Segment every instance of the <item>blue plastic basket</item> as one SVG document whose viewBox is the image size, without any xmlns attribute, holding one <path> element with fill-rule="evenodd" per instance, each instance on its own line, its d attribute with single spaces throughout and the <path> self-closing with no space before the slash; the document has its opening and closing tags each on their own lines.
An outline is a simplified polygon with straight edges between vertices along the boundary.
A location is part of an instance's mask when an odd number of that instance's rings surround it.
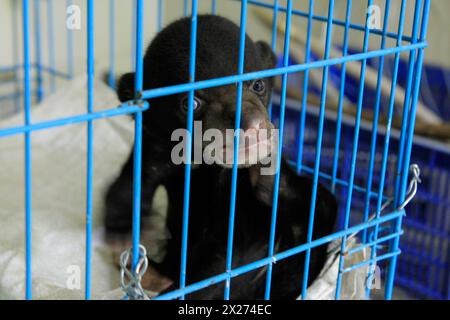
<svg viewBox="0 0 450 320">
<path fill-rule="evenodd" d="M 402 253 L 399 257 L 399 262 L 395 283 L 417 298 L 450 299 L 450 170 L 448 164 L 450 160 L 450 147 L 427 139 L 416 137 L 412 151 L 412 162 L 420 165 L 422 182 L 414 199 L 406 210 L 407 217 L 403 221 L 404 232 L 400 242 Z M 287 102 L 284 152 L 295 162 L 297 154 L 299 121 L 301 104 L 292 100 Z M 336 115 L 332 112 L 326 116 L 322 148 L 321 173 L 332 175 L 336 136 Z M 367 183 L 372 125 L 367 122 L 362 125 L 356 168 L 355 184 L 365 187 Z M 340 148 L 338 178 L 348 181 L 350 159 L 354 132 L 354 117 L 346 116 L 343 120 L 343 124 Z M 305 161 L 311 166 L 314 160 L 317 135 L 318 107 L 309 105 L 307 111 L 304 154 Z M 391 136 L 391 144 L 385 193 L 389 197 L 393 196 L 395 179 L 394 175 L 397 158 L 396 153 L 399 142 L 399 132 L 395 131 Z M 353 196 L 351 218 L 351 226 L 362 222 L 365 203 L 365 194 L 357 191 Z M 378 134 L 377 152 L 373 175 L 373 190 L 378 189 L 380 164 L 382 158 L 383 134 Z M 339 229 L 343 227 L 344 211 L 346 195 L 346 189 L 336 185 L 336 191 L 340 195 L 340 208 Z M 275 97 L 273 117 L 277 122 L 279 106 Z M 370 212 L 374 212 L 375 201 L 370 199 Z M 330 185 L 330 179 L 323 179 L 324 183 Z"/>
</svg>

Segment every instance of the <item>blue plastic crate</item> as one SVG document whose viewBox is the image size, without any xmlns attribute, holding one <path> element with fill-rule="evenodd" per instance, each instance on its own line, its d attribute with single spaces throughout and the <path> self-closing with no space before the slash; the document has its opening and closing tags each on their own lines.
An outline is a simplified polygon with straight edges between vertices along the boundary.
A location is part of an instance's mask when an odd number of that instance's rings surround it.
<svg viewBox="0 0 450 320">
<path fill-rule="evenodd" d="M 401 238 L 400 245 L 402 253 L 399 257 L 399 265 L 395 281 L 409 293 L 419 298 L 450 299 L 450 170 L 448 164 L 450 160 L 450 147 L 427 139 L 416 137 L 412 152 L 412 163 L 417 163 L 421 169 L 421 183 L 414 199 L 406 210 L 407 216 L 403 221 L 404 234 Z M 301 104 L 297 101 L 291 100 L 287 102 L 284 152 L 295 162 L 298 149 L 298 134 Z M 324 129 L 320 168 L 323 173 L 331 175 L 332 171 L 336 137 L 336 113 L 330 112 L 326 117 Z M 359 151 L 357 159 L 355 184 L 364 187 L 367 181 L 372 127 L 372 123 L 363 123 L 360 135 Z M 344 116 L 340 148 L 338 178 L 348 180 L 348 164 L 350 159 L 354 130 L 354 117 Z M 303 157 L 307 165 L 312 166 L 315 154 L 315 145 L 317 137 L 318 107 L 308 105 L 307 110 L 304 153 Z M 392 197 L 394 190 L 394 175 L 397 158 L 396 153 L 399 142 L 399 132 L 394 132 L 391 136 L 391 142 L 385 192 L 388 197 Z M 362 221 L 365 202 L 364 192 L 353 192 L 351 224 L 356 225 Z M 377 191 L 384 135 L 379 133 L 377 141 L 377 154 L 375 163 L 372 189 Z M 338 186 L 335 191 L 340 194 L 340 209 L 339 230 L 343 225 L 346 189 Z M 273 114 L 274 122 L 278 121 L 279 111 L 278 96 L 274 99 Z M 369 212 L 373 212 L 375 202 L 372 198 Z M 330 179 L 324 179 L 323 182 L 330 185 Z"/>
</svg>

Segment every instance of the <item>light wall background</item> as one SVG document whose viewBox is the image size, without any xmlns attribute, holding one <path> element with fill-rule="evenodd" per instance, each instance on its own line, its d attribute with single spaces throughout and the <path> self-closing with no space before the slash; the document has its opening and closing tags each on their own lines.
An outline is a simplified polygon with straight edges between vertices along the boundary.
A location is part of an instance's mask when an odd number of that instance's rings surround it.
<svg viewBox="0 0 450 320">
<path fill-rule="evenodd" d="M 21 63 L 22 59 L 22 53 L 21 0 L 0 0 L 0 66 L 10 66 L 16 62 Z M 443 66 L 450 67 L 450 60 L 448 54 L 450 47 L 450 21 L 447 17 L 450 10 L 450 0 L 432 0 L 430 24 L 428 35 L 430 46 L 426 53 L 427 62 Z M 54 35 L 56 47 L 56 62 L 58 69 L 66 70 L 66 0 L 36 0 L 40 2 L 41 14 L 41 22 L 40 27 L 43 34 L 41 41 L 44 65 L 48 61 L 47 48 L 47 29 L 48 25 L 47 10 L 47 2 L 52 1 L 54 5 Z M 116 55 L 117 73 L 125 72 L 131 69 L 132 20 L 132 0 L 115 0 L 116 6 L 115 20 L 116 38 Z M 100 72 L 108 67 L 109 37 L 108 27 L 109 21 L 109 0 L 95 0 L 95 38 L 96 70 Z M 75 67 L 77 72 L 85 71 L 86 51 L 86 0 L 72 0 L 73 4 L 78 5 L 81 10 L 81 29 L 74 31 L 74 45 Z M 145 0 L 145 43 L 148 44 L 157 30 L 157 0 Z M 250 5 L 247 31 L 256 40 L 271 41 L 271 30 L 256 18 L 252 9 Z M 182 16 L 183 10 L 183 0 L 163 0 L 164 5 L 163 14 L 164 25 Z M 240 1 L 228 0 L 217 0 L 218 13 L 239 23 L 240 9 Z M 352 23 L 364 24 L 366 1 L 353 1 Z M 396 32 L 399 12 L 400 1 L 391 1 L 391 11 L 389 17 L 389 30 Z M 335 0 L 335 18 L 343 19 L 345 14 L 347 0 Z M 326 15 L 328 8 L 328 0 L 315 0 L 315 13 L 319 15 Z M 363 33 L 351 31 L 350 44 L 355 47 L 361 47 Z M 34 15 L 31 9 L 30 13 L 31 33 L 31 56 L 35 56 L 34 35 Z M 206 13 L 211 11 L 211 0 L 199 0 L 199 13 Z M 325 34 L 323 23 L 314 23 L 314 35 L 323 39 Z M 306 31 L 306 18 L 294 18 L 292 26 Z M 334 31 L 333 42 L 338 45 L 342 43 L 342 28 L 336 27 Z M 300 0 L 294 0 L 294 8 L 308 11 L 308 1 Z M 413 12 L 411 8 L 406 15 L 406 25 L 410 27 Z M 386 0 L 375 0 L 374 3 L 383 7 Z M 370 47 L 375 48 L 379 47 L 379 41 L 373 40 Z M 18 38 L 16 51 L 13 45 L 13 38 Z M 18 22 L 13 29 L 14 11 Z M 407 28 L 404 33 L 408 34 L 412 31 Z M 285 4 L 287 0 L 280 0 L 281 5 Z M 34 0 L 29 0 L 32 9 Z M 273 3 L 273 0 L 265 0 L 264 2 Z M 280 19 L 284 19 L 284 14 L 280 14 Z"/>
</svg>

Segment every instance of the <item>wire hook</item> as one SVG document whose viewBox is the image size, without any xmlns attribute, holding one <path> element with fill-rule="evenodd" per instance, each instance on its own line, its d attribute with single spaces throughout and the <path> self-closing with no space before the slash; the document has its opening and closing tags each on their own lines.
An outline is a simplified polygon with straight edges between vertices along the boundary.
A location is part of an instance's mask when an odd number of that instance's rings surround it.
<svg viewBox="0 0 450 320">
<path fill-rule="evenodd" d="M 149 298 L 142 287 L 141 282 L 142 278 L 146 271 L 148 266 L 147 251 L 143 245 L 139 245 L 139 259 L 134 271 L 128 269 L 128 263 L 132 254 L 132 247 L 123 252 L 120 256 L 120 266 L 121 286 L 125 293 L 127 298 L 131 300 L 149 300 Z"/>
<path fill-rule="evenodd" d="M 413 175 L 408 186 L 407 195 L 404 201 L 397 209 L 397 211 L 403 210 L 408 204 L 412 201 L 416 194 L 418 189 L 418 184 L 422 182 L 420 178 L 420 168 L 418 164 L 411 164 L 410 169 Z M 375 213 L 370 216 L 367 222 L 374 220 L 378 215 L 379 217 L 392 202 L 393 200 L 392 198 L 385 202 L 378 213 Z M 347 241 L 357 236 L 360 231 L 356 231 L 358 232 L 353 233 L 347 237 Z M 347 247 L 343 254 L 346 255 Z M 336 253 L 340 251 L 337 247 Z"/>
<path fill-rule="evenodd" d="M 407 196 L 405 200 L 398 208 L 398 210 L 403 210 L 412 200 L 415 196 L 417 192 L 418 186 L 418 184 L 422 182 L 420 178 L 420 168 L 417 164 L 413 164 L 410 166 L 410 170 L 413 174 L 413 176 L 409 184 L 408 190 L 407 192 Z"/>
</svg>

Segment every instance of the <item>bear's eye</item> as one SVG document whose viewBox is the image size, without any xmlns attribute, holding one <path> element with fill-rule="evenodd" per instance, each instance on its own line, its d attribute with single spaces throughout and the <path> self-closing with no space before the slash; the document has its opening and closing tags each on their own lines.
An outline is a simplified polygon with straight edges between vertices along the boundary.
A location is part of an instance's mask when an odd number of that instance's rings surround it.
<svg viewBox="0 0 450 320">
<path fill-rule="evenodd" d="M 194 97 L 193 104 L 193 108 L 194 112 L 198 110 L 199 109 L 201 105 L 201 101 L 196 97 Z M 188 97 L 185 97 L 182 101 L 182 106 L 183 110 L 187 112 L 189 107 L 189 101 Z"/>
<path fill-rule="evenodd" d="M 263 94 L 265 91 L 265 82 L 263 80 L 259 79 L 260 80 L 255 80 L 252 84 L 252 91 L 258 94 Z"/>
</svg>

